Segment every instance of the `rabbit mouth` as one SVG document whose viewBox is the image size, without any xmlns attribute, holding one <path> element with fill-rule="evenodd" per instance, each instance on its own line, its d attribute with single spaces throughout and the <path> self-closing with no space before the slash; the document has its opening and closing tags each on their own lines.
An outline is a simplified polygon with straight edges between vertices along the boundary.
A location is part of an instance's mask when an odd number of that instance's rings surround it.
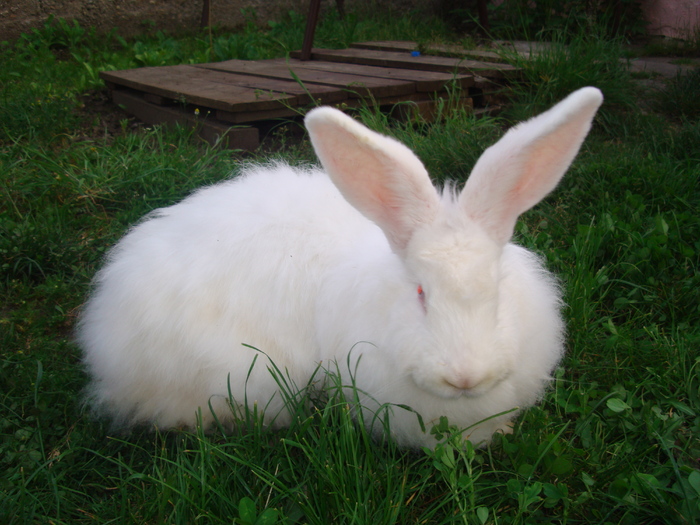
<svg viewBox="0 0 700 525">
<path fill-rule="evenodd" d="M 432 381 L 420 381 L 420 377 L 415 379 L 419 386 L 432 392 L 436 395 L 448 399 L 454 399 L 462 397 L 471 398 L 478 398 L 490 392 L 509 375 L 504 371 L 500 373 L 495 371 L 485 373 L 459 373 L 453 372 L 448 374 L 444 374 Z"/>
<path fill-rule="evenodd" d="M 447 380 L 443 380 L 446 389 L 452 392 L 452 397 L 455 398 L 463 397 L 472 398 L 477 398 L 482 396 L 488 392 L 494 387 L 496 383 L 490 383 L 486 385 L 482 383 L 470 388 L 464 388 L 454 385 Z"/>
<path fill-rule="evenodd" d="M 481 397 L 489 392 L 502 381 L 502 378 L 486 379 L 477 382 L 471 381 L 459 381 L 455 378 L 438 377 L 432 380 L 424 378 L 414 376 L 412 381 L 421 389 L 429 392 L 436 396 L 444 399 L 473 398 Z"/>
</svg>

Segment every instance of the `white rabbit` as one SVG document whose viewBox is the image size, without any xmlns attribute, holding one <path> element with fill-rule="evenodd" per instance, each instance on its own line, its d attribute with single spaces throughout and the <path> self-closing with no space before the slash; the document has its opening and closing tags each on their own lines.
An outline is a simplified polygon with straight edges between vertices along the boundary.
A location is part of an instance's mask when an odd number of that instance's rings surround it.
<svg viewBox="0 0 700 525">
<path fill-rule="evenodd" d="M 229 391 L 237 403 L 265 408 L 265 421 L 284 426 L 290 419 L 265 355 L 296 385 L 305 386 L 318 366 L 340 370 L 345 385 L 355 381 L 369 422 L 377 408 L 389 404 L 391 434 L 403 447 L 435 446 L 434 437 L 422 431 L 415 413 L 392 405 L 408 405 L 421 415 L 427 427 L 445 415 L 475 444 L 484 444 L 497 430 L 505 430 L 517 412 L 491 416 L 534 404 L 541 396 L 564 350 L 559 287 L 534 254 L 509 242 L 518 216 L 544 198 L 558 183 L 580 148 L 602 99 L 599 89 L 581 89 L 542 115 L 515 127 L 481 156 L 461 193 L 435 190 L 422 163 L 406 146 L 369 130 L 336 109 L 318 108 L 308 114 L 305 124 L 325 172 L 278 165 L 253 167 L 237 178 L 201 190 L 175 205 L 155 211 L 128 233 L 111 252 L 79 321 L 78 337 L 92 381 L 89 392 L 95 405 L 125 427 L 139 422 L 165 427 L 196 425 L 198 407 L 205 425 L 213 421 L 209 403 L 220 420 L 234 418 L 228 405 Z"/>
</svg>

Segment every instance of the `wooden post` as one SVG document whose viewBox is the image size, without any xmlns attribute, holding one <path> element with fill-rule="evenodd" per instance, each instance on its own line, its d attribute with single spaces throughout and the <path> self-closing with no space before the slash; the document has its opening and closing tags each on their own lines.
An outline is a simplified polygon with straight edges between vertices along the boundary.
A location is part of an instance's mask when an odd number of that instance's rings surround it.
<svg viewBox="0 0 700 525">
<path fill-rule="evenodd" d="M 309 11 L 303 44 L 300 57 L 301 61 L 308 61 L 311 57 L 311 50 L 313 46 L 313 41 L 320 8 L 320 0 L 311 0 L 310 3 Z"/>
<path fill-rule="evenodd" d="M 477 6 L 480 26 L 487 35 L 490 30 L 488 15 L 487 4 L 487 0 L 477 0 Z"/>
<path fill-rule="evenodd" d="M 211 0 L 203 0 L 202 13 L 201 18 L 200 27 L 211 27 L 210 17 L 211 15 Z"/>
</svg>

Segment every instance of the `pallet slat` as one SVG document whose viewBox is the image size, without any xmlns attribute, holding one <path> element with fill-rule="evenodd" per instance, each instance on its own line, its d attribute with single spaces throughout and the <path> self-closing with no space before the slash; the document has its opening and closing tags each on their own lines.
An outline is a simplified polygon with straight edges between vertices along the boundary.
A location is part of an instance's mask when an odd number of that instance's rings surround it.
<svg viewBox="0 0 700 525">
<path fill-rule="evenodd" d="M 416 91 L 425 93 L 443 91 L 448 84 L 456 83 L 461 88 L 471 87 L 474 83 L 474 76 L 470 74 L 457 74 L 444 72 L 415 70 L 398 68 L 391 68 L 342 62 L 333 62 L 311 61 L 306 62 L 294 61 L 293 64 L 302 64 L 304 68 L 318 71 L 347 73 L 375 77 L 381 79 L 392 79 L 410 81 L 415 85 Z"/>
<path fill-rule="evenodd" d="M 500 63 L 504 62 L 503 57 L 498 52 L 481 49 L 465 49 L 460 46 L 454 45 L 442 45 L 428 44 L 426 53 L 430 55 L 461 57 L 468 57 L 472 59 Z M 418 50 L 419 46 L 417 42 L 407 41 L 370 41 L 354 43 L 350 46 L 354 48 L 387 51 L 394 51 L 409 52 Z"/>
<path fill-rule="evenodd" d="M 358 98 L 370 95 L 375 97 L 396 96 L 415 92 L 415 83 L 406 80 L 383 78 L 339 71 L 327 70 L 319 70 L 311 67 L 307 67 L 300 60 L 290 64 L 283 60 L 270 60 L 263 62 L 255 62 L 239 60 L 229 60 L 223 62 L 197 65 L 198 67 L 216 71 L 235 72 L 253 75 L 257 78 L 281 80 L 294 82 L 297 89 L 317 85 L 329 86 L 345 90 L 350 98 Z M 295 79 L 294 74 L 304 85 L 300 87 Z"/>
<path fill-rule="evenodd" d="M 514 67 L 507 64 L 501 64 L 458 58 L 443 57 L 427 55 L 413 56 L 409 53 L 404 52 L 349 48 L 340 50 L 312 49 L 312 60 L 343 62 L 373 66 L 390 67 L 427 71 L 452 72 L 463 73 L 474 72 L 489 78 L 507 78 L 518 70 Z M 290 54 L 297 59 L 298 52 Z"/>
<path fill-rule="evenodd" d="M 187 66 L 166 66 L 162 67 L 144 68 L 128 70 L 103 72 L 101 75 L 104 80 L 117 86 L 122 86 L 185 103 L 218 109 L 225 109 L 231 111 L 238 107 L 253 107 L 258 110 L 278 107 L 281 102 L 292 104 L 296 101 L 296 96 L 277 93 L 257 92 L 253 89 L 234 86 L 224 89 L 196 68 L 192 68 L 193 72 L 188 71 Z"/>
<path fill-rule="evenodd" d="M 335 103 L 347 99 L 348 95 L 340 89 L 318 85 L 307 86 L 308 91 L 294 82 L 287 82 L 209 70 L 192 66 L 180 65 L 105 72 L 102 73 L 102 78 L 107 82 L 158 95 L 188 104 L 229 111 L 258 111 L 276 109 L 286 105 L 294 106 L 310 103 L 311 99 L 308 93 L 323 103 Z"/>
<path fill-rule="evenodd" d="M 416 91 L 423 92 L 432 92 L 444 90 L 447 84 L 454 82 L 460 87 L 465 88 L 473 85 L 473 74 L 459 74 L 455 75 L 451 73 L 380 67 L 340 62 L 303 61 L 295 59 L 273 59 L 260 62 L 233 60 L 197 66 L 224 71 L 237 71 L 252 75 L 284 79 L 293 79 L 292 71 L 302 82 L 311 82 L 347 88 L 356 86 L 365 88 L 365 92 L 374 96 L 387 96 L 381 88 L 385 87 L 395 95 Z M 361 96 L 365 96 L 359 89 Z"/>
</svg>

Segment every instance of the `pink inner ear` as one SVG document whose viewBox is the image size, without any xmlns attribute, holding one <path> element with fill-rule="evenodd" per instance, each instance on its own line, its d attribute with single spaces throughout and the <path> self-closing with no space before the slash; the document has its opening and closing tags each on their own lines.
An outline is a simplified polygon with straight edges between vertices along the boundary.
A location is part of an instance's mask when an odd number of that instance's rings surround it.
<svg viewBox="0 0 700 525">
<path fill-rule="evenodd" d="M 574 159 L 579 149 L 587 130 L 582 133 L 579 122 L 571 122 L 560 127 L 551 136 L 544 136 L 533 144 L 531 150 L 527 152 L 527 158 L 524 164 L 521 176 L 513 191 L 517 216 L 526 211 L 538 203 L 555 188 Z"/>
<path fill-rule="evenodd" d="M 475 166 L 460 197 L 460 202 L 465 212 L 482 226 L 497 243 L 505 244 L 511 239 L 516 221 L 520 215 L 534 206 L 555 188 L 575 157 L 590 127 L 594 114 L 603 99 L 598 90 L 585 87 L 545 113 L 513 128 L 498 142 L 486 150 Z"/>
<path fill-rule="evenodd" d="M 382 229 L 395 252 L 403 253 L 417 226 L 432 221 L 439 205 L 439 198 L 420 160 L 403 144 L 374 132 L 338 111 L 323 108 L 312 111 L 307 118 L 307 125 L 315 151 L 327 172 L 347 201 Z"/>
</svg>

